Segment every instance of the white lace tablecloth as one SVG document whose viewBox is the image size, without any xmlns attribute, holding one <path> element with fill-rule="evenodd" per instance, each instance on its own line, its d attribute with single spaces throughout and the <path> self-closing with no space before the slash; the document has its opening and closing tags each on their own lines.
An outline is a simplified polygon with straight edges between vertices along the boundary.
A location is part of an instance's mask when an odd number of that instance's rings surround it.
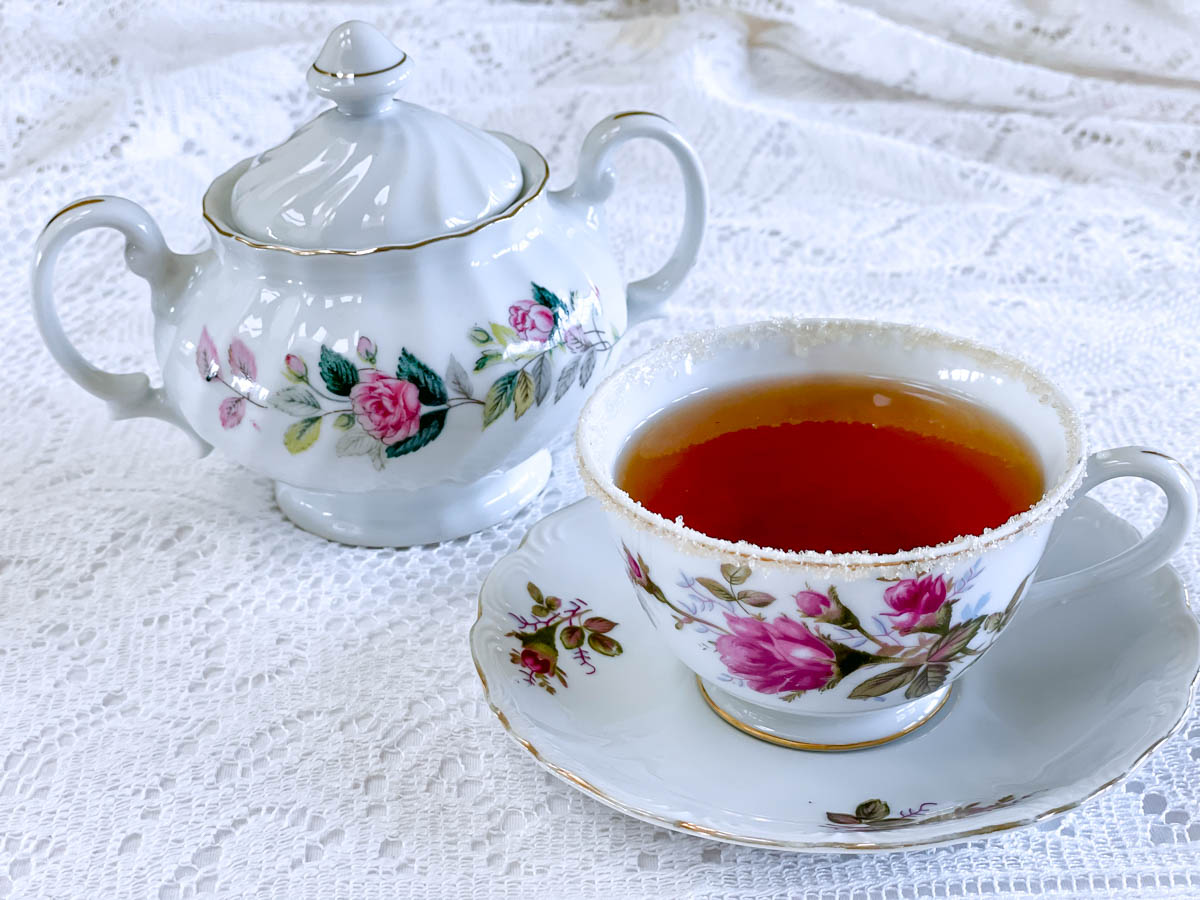
<svg viewBox="0 0 1200 900">
<path fill-rule="evenodd" d="M 1077 399 L 1096 445 L 1151 443 L 1200 468 L 1200 261 L 1195 227 L 1200 175 L 1200 19 L 1184 0 L 800 3 L 457 3 L 355 4 L 180 2 L 166 5 L 12 2 L 0 9 L 0 57 L 6 61 L 0 104 L 0 235 L 7 250 L 0 271 L 0 898 L 377 897 L 847 897 L 1106 896 L 1200 897 L 1200 718 L 1193 718 L 1132 777 L 1056 821 L 952 848 L 867 857 L 789 855 L 713 843 L 632 821 L 555 780 L 509 739 L 486 707 L 465 645 L 482 577 L 537 518 L 582 495 L 565 442 L 557 449 L 552 486 L 516 520 L 461 541 L 407 551 L 372 551 L 327 544 L 284 521 L 267 482 L 215 455 L 198 462 L 183 435 L 156 421 L 109 422 L 103 406 L 66 379 L 40 344 L 28 307 L 28 266 L 37 232 L 59 206 L 87 193 L 116 192 L 146 205 L 178 251 L 204 240 L 198 203 L 209 180 L 234 162 L 281 139 L 319 108 L 302 75 L 331 26 L 355 16 L 375 21 L 417 60 L 405 97 L 534 142 L 551 160 L 553 186 L 570 180 L 582 135 L 603 114 L 633 107 L 662 111 L 693 139 L 710 173 L 712 212 L 705 253 L 664 320 L 632 335 L 626 354 L 683 329 L 784 314 L 871 316 L 933 324 L 1022 355 L 1052 373 Z M 147 292 L 119 263 L 120 240 L 108 232 L 76 241 L 59 269 L 65 323 L 95 361 L 121 371 L 153 366 Z M 670 158 L 657 147 L 624 149 L 611 221 L 630 275 L 647 272 L 672 243 L 682 207 Z M 1161 512 L 1153 491 L 1116 484 L 1100 497 L 1143 529 Z M 1193 589 L 1200 578 L 1200 541 L 1192 539 L 1175 563 Z"/>
</svg>

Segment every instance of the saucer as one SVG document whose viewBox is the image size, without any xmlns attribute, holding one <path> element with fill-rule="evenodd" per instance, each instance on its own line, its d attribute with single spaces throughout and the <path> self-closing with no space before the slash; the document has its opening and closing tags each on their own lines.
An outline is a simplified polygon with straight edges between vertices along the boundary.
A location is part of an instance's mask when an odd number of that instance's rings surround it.
<svg viewBox="0 0 1200 900">
<path fill-rule="evenodd" d="M 489 704 L 509 733 L 545 768 L 611 807 L 656 825 L 719 840 L 793 851 L 873 851 L 946 843 L 1021 826 L 1063 813 L 1127 776 L 1179 725 L 1189 705 L 1200 659 L 1200 631 L 1177 573 L 1171 568 L 1052 601 L 1039 599 L 1036 583 L 997 645 L 966 674 L 937 714 L 914 733 L 875 748 L 830 754 L 788 749 L 756 739 L 730 726 L 710 709 L 690 672 L 663 648 L 628 582 L 597 502 L 586 500 L 550 515 L 534 526 L 520 548 L 497 564 L 484 582 L 470 646 Z M 1093 500 L 1083 499 L 1059 520 L 1038 574 L 1047 578 L 1099 560 L 1135 543 L 1137 531 Z"/>
</svg>

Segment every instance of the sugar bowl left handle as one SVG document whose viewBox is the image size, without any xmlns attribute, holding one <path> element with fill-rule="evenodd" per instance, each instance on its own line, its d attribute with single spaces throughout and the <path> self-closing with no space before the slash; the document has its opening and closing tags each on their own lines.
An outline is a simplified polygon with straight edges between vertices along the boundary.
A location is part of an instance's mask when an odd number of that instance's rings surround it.
<svg viewBox="0 0 1200 900">
<path fill-rule="evenodd" d="M 37 242 L 32 275 L 32 294 L 34 317 L 51 355 L 73 380 L 90 393 L 106 402 L 114 419 L 153 417 L 176 425 L 191 437 L 203 456 L 212 448 L 186 421 L 161 388 L 153 388 L 146 373 L 110 373 L 91 365 L 66 336 L 54 305 L 53 282 L 55 264 L 65 244 L 77 234 L 90 228 L 110 227 L 122 233 L 126 240 L 125 257 L 128 268 L 150 285 L 152 308 L 156 319 L 168 315 L 171 299 L 179 293 L 178 286 L 193 268 L 190 258 L 173 253 L 167 246 L 159 227 L 142 207 L 126 199 L 109 196 L 93 196 L 68 204 L 50 220 Z"/>
</svg>

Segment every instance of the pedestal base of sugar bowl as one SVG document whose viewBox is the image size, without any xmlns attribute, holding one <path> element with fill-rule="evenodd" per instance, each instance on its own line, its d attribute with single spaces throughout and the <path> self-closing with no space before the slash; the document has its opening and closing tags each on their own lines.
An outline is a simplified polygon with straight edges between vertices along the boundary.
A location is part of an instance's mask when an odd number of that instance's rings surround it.
<svg viewBox="0 0 1200 900">
<path fill-rule="evenodd" d="M 374 547 L 403 547 L 433 543 L 469 535 L 504 520 L 532 501 L 547 483 L 551 470 L 551 454 L 543 449 L 511 469 L 495 472 L 473 482 L 437 484 L 415 490 L 383 490 L 361 493 L 328 492 L 308 490 L 276 481 L 275 495 L 282 512 L 296 525 L 323 538 L 351 545 Z"/>
<path fill-rule="evenodd" d="M 926 696 L 902 705 L 850 715 L 810 715 L 786 713 L 747 702 L 720 688 L 712 682 L 697 678 L 700 692 L 711 709 L 725 722 L 746 733 L 767 742 L 794 749 L 817 751 L 848 751 L 881 745 L 905 736 L 933 719 L 949 698 L 951 686 L 947 686 Z"/>
</svg>

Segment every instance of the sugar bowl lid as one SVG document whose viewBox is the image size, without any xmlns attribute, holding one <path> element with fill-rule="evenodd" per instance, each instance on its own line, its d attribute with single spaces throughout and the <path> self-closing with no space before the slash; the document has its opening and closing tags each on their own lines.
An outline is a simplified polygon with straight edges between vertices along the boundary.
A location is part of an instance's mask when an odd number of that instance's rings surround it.
<svg viewBox="0 0 1200 900">
<path fill-rule="evenodd" d="M 358 250 L 415 243 L 465 229 L 508 208 L 523 190 L 522 168 L 513 150 L 498 137 L 423 107 L 393 98 L 398 88 L 411 72 L 410 58 L 372 25 L 352 20 L 335 28 L 306 75 L 311 89 L 337 104 L 297 130 L 287 141 L 257 156 L 237 178 L 231 191 L 229 212 L 237 229 L 253 240 L 297 248 Z"/>
</svg>

